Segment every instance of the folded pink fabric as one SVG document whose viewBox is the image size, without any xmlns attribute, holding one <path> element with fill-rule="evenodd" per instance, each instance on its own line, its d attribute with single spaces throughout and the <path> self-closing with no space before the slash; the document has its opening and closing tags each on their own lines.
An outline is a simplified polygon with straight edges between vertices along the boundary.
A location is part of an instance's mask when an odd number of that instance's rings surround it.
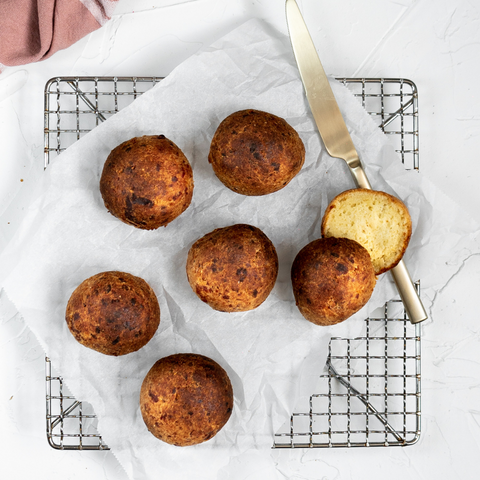
<svg viewBox="0 0 480 480">
<path fill-rule="evenodd" d="M 104 24 L 110 19 L 116 4 L 118 0 L 0 0 L 0 64 L 8 66 L 21 65 L 46 59 L 59 50 L 66 48 Z"/>
</svg>

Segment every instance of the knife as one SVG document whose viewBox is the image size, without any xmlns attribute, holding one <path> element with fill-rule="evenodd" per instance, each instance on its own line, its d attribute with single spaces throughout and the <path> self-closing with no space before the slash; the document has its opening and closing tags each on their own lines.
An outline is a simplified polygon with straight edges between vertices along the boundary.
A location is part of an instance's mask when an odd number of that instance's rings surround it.
<svg viewBox="0 0 480 480">
<path fill-rule="evenodd" d="M 319 58 L 314 44 L 295 0 L 286 0 L 286 13 L 288 28 L 293 50 L 311 110 L 316 124 L 325 147 L 330 156 L 344 160 L 347 164 L 357 186 L 361 188 L 372 189 L 345 123 Z M 390 270 L 410 321 L 414 324 L 425 321 L 428 317 L 405 264 L 402 258 L 397 266 Z"/>
</svg>

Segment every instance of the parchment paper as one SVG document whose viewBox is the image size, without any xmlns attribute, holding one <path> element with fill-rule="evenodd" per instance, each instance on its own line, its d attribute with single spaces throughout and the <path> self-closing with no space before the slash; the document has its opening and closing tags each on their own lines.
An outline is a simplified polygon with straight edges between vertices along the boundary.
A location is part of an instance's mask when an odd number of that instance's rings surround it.
<svg viewBox="0 0 480 480">
<path fill-rule="evenodd" d="M 288 39 L 264 23 L 253 19 L 186 61 L 157 86 L 73 145 L 49 166 L 24 224 L 1 258 L 4 290 L 35 334 L 75 397 L 91 403 L 98 417 L 99 432 L 132 479 L 175 478 L 228 478 L 237 473 L 238 459 L 261 454 L 266 462 L 265 473 L 276 470 L 270 454 L 274 431 L 289 417 L 297 401 L 312 391 L 312 380 L 323 367 L 330 335 L 356 335 L 363 326 L 363 318 L 397 294 L 389 275 L 380 276 L 373 296 L 367 306 L 343 324 L 329 328 L 316 327 L 302 318 L 295 306 L 290 281 L 290 267 L 299 249 L 320 235 L 320 219 L 332 196 L 354 186 L 344 162 L 330 158 L 323 150 L 306 101 Z M 445 227 L 443 214 L 458 214 L 456 207 L 417 172 L 406 172 L 387 139 L 347 89 L 332 80 L 332 86 L 374 188 L 396 194 L 406 202 L 413 219 L 414 233 L 405 259 L 413 278 L 426 278 L 427 306 L 431 305 L 442 281 L 453 275 L 476 240 L 473 232 L 466 241 L 464 231 L 475 232 L 475 227 L 466 217 L 456 233 Z M 143 424 L 138 403 L 140 384 L 155 360 L 176 352 L 195 352 L 210 356 L 227 370 L 235 391 L 235 407 L 230 421 L 214 439 L 199 446 L 184 448 L 170 446 L 154 438 Z M 181 148 L 193 166 L 195 185 L 193 200 L 188 210 L 168 226 L 150 233 L 121 223 L 105 210 L 98 188 L 101 169 L 110 150 L 127 139 L 146 134 L 164 134 Z M 185 274 L 186 255 L 193 242 L 213 229 L 236 223 L 249 223 L 262 229 L 276 246 L 280 262 L 279 278 L 271 295 L 257 310 L 232 314 L 218 313 L 200 301 L 190 289 Z M 301 135 L 308 155 L 301 173 L 282 191 L 263 197 L 245 197 L 232 192 L 217 180 L 207 160 L 210 141 L 220 121 L 232 112 L 245 108 L 265 110 L 285 118 Z M 161 324 L 153 340 L 140 351 L 118 358 L 107 357 L 81 346 L 71 337 L 64 320 L 65 306 L 72 291 L 83 280 L 97 272 L 116 269 L 143 277 L 157 293 L 161 309 Z M 459 254 L 447 267 L 444 260 L 453 250 Z"/>
</svg>

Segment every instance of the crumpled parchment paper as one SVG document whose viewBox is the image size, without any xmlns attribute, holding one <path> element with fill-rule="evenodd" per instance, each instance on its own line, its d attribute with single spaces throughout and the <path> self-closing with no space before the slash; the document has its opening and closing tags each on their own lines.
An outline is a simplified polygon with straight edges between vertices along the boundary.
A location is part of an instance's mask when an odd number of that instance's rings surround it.
<svg viewBox="0 0 480 480">
<path fill-rule="evenodd" d="M 288 38 L 262 22 L 252 19 L 177 67 L 165 80 L 69 148 L 48 167 L 25 222 L 1 258 L 3 289 L 35 334 L 75 397 L 91 403 L 97 415 L 99 432 L 132 479 L 175 478 L 229 478 L 237 471 L 238 459 L 261 452 L 268 468 L 275 469 L 270 454 L 274 432 L 288 419 L 297 401 L 310 393 L 312 379 L 323 369 L 330 335 L 357 335 L 364 325 L 362 319 L 396 295 L 390 275 L 381 275 L 369 304 L 343 324 L 326 329 L 305 321 L 295 307 L 290 281 L 290 267 L 300 248 L 319 236 L 322 213 L 333 196 L 354 185 L 345 164 L 326 155 L 307 104 Z M 374 188 L 395 193 L 408 204 L 415 229 L 405 260 L 414 279 L 425 279 L 428 308 L 438 291 L 439 285 L 461 265 L 465 230 L 473 227 L 465 218 L 458 234 L 444 227 L 444 214 L 455 213 L 455 206 L 417 172 L 406 172 L 390 144 L 348 89 L 332 80 L 333 89 Z M 145 375 L 157 359 L 176 352 L 197 352 L 215 359 L 228 371 L 235 393 L 235 406 L 231 419 L 215 438 L 200 446 L 181 448 L 168 445 L 152 437 L 143 423 L 138 405 L 140 385 Z M 166 227 L 149 233 L 121 223 L 106 211 L 97 186 L 106 156 L 117 145 L 134 136 L 163 133 L 183 150 L 193 167 L 195 184 L 193 202 L 186 212 Z M 262 229 L 276 246 L 280 262 L 279 278 L 269 298 L 255 311 L 228 314 L 216 312 L 199 300 L 189 287 L 185 272 L 186 255 L 192 243 L 212 229 L 236 223 L 249 223 Z M 216 178 L 207 160 L 210 141 L 220 121 L 232 112 L 246 108 L 265 110 L 283 117 L 298 131 L 306 147 L 306 162 L 300 174 L 283 190 L 264 197 L 245 197 L 230 191 Z M 65 306 L 72 291 L 87 277 L 104 270 L 123 270 L 144 278 L 156 292 L 161 306 L 161 325 L 151 342 L 140 351 L 118 358 L 105 356 L 79 345 L 70 334 L 64 320 Z M 457 261 L 446 267 L 444 260 L 458 246 Z"/>
</svg>

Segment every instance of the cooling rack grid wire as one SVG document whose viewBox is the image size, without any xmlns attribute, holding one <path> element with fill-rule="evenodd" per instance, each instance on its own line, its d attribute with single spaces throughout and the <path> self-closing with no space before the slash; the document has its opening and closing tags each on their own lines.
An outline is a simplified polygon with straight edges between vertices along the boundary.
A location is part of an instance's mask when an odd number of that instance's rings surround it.
<svg viewBox="0 0 480 480">
<path fill-rule="evenodd" d="M 421 324 L 412 325 L 408 320 L 402 302 L 393 299 L 373 318 L 365 319 L 364 334 L 356 338 L 332 338 L 329 347 L 329 360 L 326 366 L 319 365 L 319 382 L 304 409 L 293 413 L 288 424 L 273 439 L 273 448 L 369 447 L 380 446 L 405 446 L 414 444 L 420 437 L 421 420 Z M 56 77 L 48 81 L 45 87 L 44 136 L 44 163 L 46 168 L 51 160 L 98 125 L 119 111 L 159 82 L 162 78 L 148 77 Z M 337 79 L 351 90 L 389 139 L 407 169 L 419 170 L 418 91 L 411 80 L 374 78 L 370 79 L 341 78 Z M 49 443 L 54 449 L 73 450 L 104 450 L 109 448 L 103 443 L 92 407 L 86 402 L 79 401 L 70 394 L 60 375 L 56 374 L 50 360 L 46 357 L 46 430 Z"/>
<path fill-rule="evenodd" d="M 421 406 L 420 363 L 420 324 L 412 325 L 406 316 L 402 302 L 394 300 L 387 303 L 377 317 L 365 319 L 365 332 L 361 337 L 349 338 L 334 337 L 330 340 L 328 361 L 305 410 L 293 413 L 288 424 L 274 438 L 274 448 L 349 447 L 406 446 L 417 442 L 420 435 Z"/>
</svg>

